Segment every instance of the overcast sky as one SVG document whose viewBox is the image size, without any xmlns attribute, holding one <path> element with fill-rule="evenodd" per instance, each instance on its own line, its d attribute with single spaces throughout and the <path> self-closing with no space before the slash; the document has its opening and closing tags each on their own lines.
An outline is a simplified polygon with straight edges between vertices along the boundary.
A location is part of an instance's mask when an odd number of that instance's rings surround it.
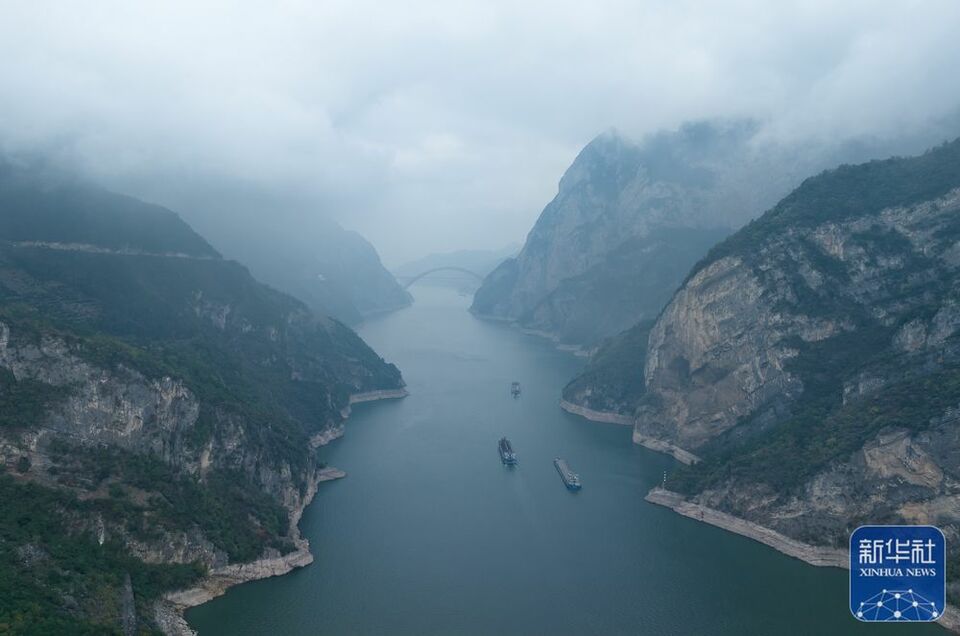
<svg viewBox="0 0 960 636">
<path fill-rule="evenodd" d="M 766 121 L 771 134 L 828 138 L 906 130 L 953 111 L 960 102 L 960 4 L 957 0 L 832 2 L 686 2 L 682 1 L 416 2 L 58 2 L 0 0 L 0 148 L 8 152 L 42 152 L 79 167 L 103 181 L 166 202 L 163 191 L 238 187 L 297 200 L 298 215 L 324 210 L 371 239 L 389 266 L 434 250 L 500 246 L 522 240 L 580 147 L 609 126 L 636 136 L 692 118 L 750 116 Z"/>
</svg>

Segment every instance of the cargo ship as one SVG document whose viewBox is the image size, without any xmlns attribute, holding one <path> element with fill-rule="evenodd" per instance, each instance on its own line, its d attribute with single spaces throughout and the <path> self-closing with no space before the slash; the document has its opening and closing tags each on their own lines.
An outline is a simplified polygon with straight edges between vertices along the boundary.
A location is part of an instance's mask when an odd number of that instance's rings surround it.
<svg viewBox="0 0 960 636">
<path fill-rule="evenodd" d="M 579 476 L 571 470 L 566 461 L 560 458 L 554 458 L 554 464 L 564 483 L 569 490 L 573 491 L 577 491 L 581 489 L 581 484 Z"/>
<path fill-rule="evenodd" d="M 502 437 L 498 443 L 498 448 L 501 459 L 504 465 L 512 466 L 517 464 L 517 460 L 516 455 L 509 440 L 505 437 Z"/>
</svg>

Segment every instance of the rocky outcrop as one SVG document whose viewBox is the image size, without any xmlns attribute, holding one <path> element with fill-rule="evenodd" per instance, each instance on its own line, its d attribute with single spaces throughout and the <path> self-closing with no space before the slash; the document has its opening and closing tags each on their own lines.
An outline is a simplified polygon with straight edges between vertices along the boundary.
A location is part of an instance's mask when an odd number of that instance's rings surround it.
<svg viewBox="0 0 960 636">
<path fill-rule="evenodd" d="M 760 302 L 764 289 L 752 270 L 738 258 L 728 257 L 716 261 L 695 274 L 672 300 L 650 333 L 644 374 L 648 393 L 657 395 L 656 406 L 644 405 L 638 412 L 637 432 L 669 438 L 681 446 L 696 448 L 735 425 L 739 419 L 775 398 L 786 397 L 801 390 L 800 381 L 785 370 L 786 362 L 797 355 L 797 350 L 789 345 L 786 336 L 803 334 L 813 338 L 829 337 L 837 331 L 835 324 L 802 315 L 788 316 L 774 310 L 778 298 L 766 298 Z"/>
<path fill-rule="evenodd" d="M 559 404 L 562 409 L 568 412 L 585 418 L 589 420 L 604 423 L 612 423 L 624 425 L 633 426 L 634 422 L 633 418 L 629 416 L 614 412 L 604 411 L 598 411 L 561 399 Z"/>
<path fill-rule="evenodd" d="M 353 404 L 390 399 L 400 399 L 406 397 L 408 393 L 406 389 L 392 389 L 369 391 L 351 394 L 348 403 L 341 411 L 341 415 L 345 418 L 351 414 Z"/>
<path fill-rule="evenodd" d="M 351 394 L 349 398 L 349 404 L 353 404 L 388 399 L 399 399 L 407 396 L 408 392 L 404 389 L 385 389 L 381 390 L 368 391 Z"/>
<path fill-rule="evenodd" d="M 199 473 L 201 466 L 200 456 L 181 447 L 180 439 L 194 427 L 199 415 L 199 401 L 182 381 L 168 377 L 148 379 L 136 370 L 123 366 L 107 369 L 92 364 L 79 357 L 79 351 L 60 336 L 42 335 L 36 343 L 21 335 L 12 335 L 9 325 L 0 320 L 0 367 L 9 371 L 18 382 L 26 380 L 61 389 L 67 395 L 56 407 L 47 413 L 30 447 L 33 451 L 49 437 L 65 436 L 89 445 L 106 444 L 119 446 L 132 451 L 152 453 L 189 472 Z"/>
</svg>

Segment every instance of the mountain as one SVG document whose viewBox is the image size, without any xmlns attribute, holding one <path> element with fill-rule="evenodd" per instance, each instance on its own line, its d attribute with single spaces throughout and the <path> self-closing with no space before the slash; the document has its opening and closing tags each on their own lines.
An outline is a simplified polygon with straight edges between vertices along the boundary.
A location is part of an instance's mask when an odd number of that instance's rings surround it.
<svg viewBox="0 0 960 636">
<path fill-rule="evenodd" d="M 808 175 L 845 161 L 862 161 L 887 148 L 915 148 L 915 140 L 885 141 L 870 139 L 825 144 L 772 139 L 756 121 L 694 121 L 671 131 L 662 131 L 635 142 L 612 130 L 597 137 L 581 151 L 560 182 L 557 196 L 543 210 L 518 256 L 501 264 L 486 280 L 475 296 L 472 311 L 481 316 L 512 321 L 563 343 L 595 349 L 604 338 L 613 336 L 639 322 L 655 319 L 691 267 L 717 242 L 776 203 Z"/>
<path fill-rule="evenodd" d="M 332 316 L 348 324 L 357 324 L 367 317 L 408 306 L 413 299 L 384 267 L 375 248 L 358 233 L 346 230 L 331 220 L 315 219 L 305 228 L 281 226 L 259 228 L 255 234 L 255 241 L 245 237 L 229 244 L 230 252 L 247 264 L 259 279 L 306 302 L 315 312 Z"/>
<path fill-rule="evenodd" d="M 543 331 L 561 342 L 591 346 L 645 318 L 654 318 L 691 266 L 717 241 L 789 190 L 790 174 L 774 174 L 762 179 L 756 175 L 767 168 L 765 156 L 749 143 L 758 130 L 753 122 L 716 123 L 687 124 L 676 131 L 658 133 L 638 144 L 613 131 L 597 136 L 580 153 L 561 179 L 557 196 L 545 208 L 518 255 L 490 274 L 476 295 L 472 310 L 479 315 L 515 321 L 524 327 Z M 602 322 L 592 322 L 590 316 L 605 316 Z"/>
<path fill-rule="evenodd" d="M 173 212 L 67 178 L 5 163 L 0 166 L 0 464 L 5 468 L 0 475 L 0 625 L 36 633 L 154 633 L 164 625 L 162 595 L 200 582 L 211 573 L 242 579 L 310 560 L 295 524 L 324 473 L 314 447 L 338 432 L 354 394 L 377 391 L 401 394 L 402 376 L 340 322 L 313 314 L 302 302 L 257 282 L 241 264 L 224 259 Z M 266 559 L 244 569 L 238 564 Z"/>
<path fill-rule="evenodd" d="M 238 261 L 249 267 L 254 277 L 305 302 L 315 313 L 333 317 L 349 325 L 359 324 L 366 317 L 408 306 L 412 300 L 381 262 L 378 252 L 364 237 L 343 227 L 324 210 L 338 205 L 331 202 L 319 204 L 314 196 L 286 192 L 283 188 L 266 187 L 235 180 L 190 180 L 188 176 L 180 176 L 172 184 L 169 177 L 112 181 L 113 189 L 136 193 L 140 198 L 161 203 L 173 209 L 227 258 Z"/>
<path fill-rule="evenodd" d="M 960 276 L 960 143 L 957 139 L 918 156 L 842 166 L 809 179 L 770 210 L 710 251 L 695 267 L 656 321 L 624 333 L 622 348 L 611 341 L 603 359 L 566 389 L 565 399 L 579 406 L 612 407 L 635 420 L 634 441 L 674 452 L 682 460 L 702 459 L 667 477 L 668 488 L 682 493 L 689 502 L 724 511 L 816 546 L 844 547 L 851 529 L 863 523 L 930 523 L 942 528 L 952 546 L 960 535 Z M 960 551 L 951 548 L 951 598 L 960 598 Z"/>
<path fill-rule="evenodd" d="M 655 317 L 681 282 L 686 271 L 714 245 L 730 233 L 728 229 L 658 228 L 650 231 L 647 235 L 626 240 L 605 254 L 601 261 L 580 274 L 563 279 L 532 309 L 525 313 L 521 322 L 524 327 L 550 336 L 559 342 L 595 346 L 601 338 L 627 329 L 638 321 Z"/>
</svg>

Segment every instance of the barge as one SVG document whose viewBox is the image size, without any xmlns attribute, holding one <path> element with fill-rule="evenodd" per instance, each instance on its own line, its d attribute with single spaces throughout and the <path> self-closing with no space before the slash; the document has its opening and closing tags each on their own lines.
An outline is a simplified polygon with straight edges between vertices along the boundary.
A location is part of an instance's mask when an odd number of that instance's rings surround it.
<svg viewBox="0 0 960 636">
<path fill-rule="evenodd" d="M 564 483 L 568 490 L 577 491 L 581 489 L 581 483 L 579 475 L 572 471 L 566 461 L 560 458 L 554 458 L 554 464 Z"/>
</svg>

